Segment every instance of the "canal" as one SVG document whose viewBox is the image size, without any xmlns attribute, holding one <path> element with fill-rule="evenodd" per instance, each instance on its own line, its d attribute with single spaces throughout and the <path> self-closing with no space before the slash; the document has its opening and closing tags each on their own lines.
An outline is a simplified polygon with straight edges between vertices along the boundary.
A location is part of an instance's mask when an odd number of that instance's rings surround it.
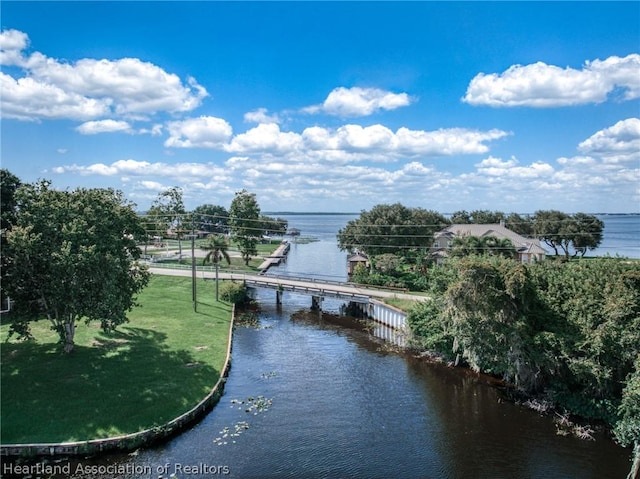
<svg viewBox="0 0 640 479">
<path fill-rule="evenodd" d="M 310 312 L 311 297 L 285 293 L 282 306 L 276 306 L 274 290 L 258 291 L 260 318 L 258 327 L 238 327 L 234 333 L 232 366 L 224 394 L 218 405 L 196 426 L 165 444 L 127 456 L 111 456 L 84 464 L 135 466 L 138 473 L 121 474 L 116 477 L 169 477 L 173 472 L 178 479 L 222 477 L 267 479 L 272 478 L 444 478 L 574 478 L 585 479 L 624 478 L 628 472 L 630 453 L 601 434 L 593 442 L 557 435 L 553 420 L 504 400 L 488 379 L 468 371 L 431 363 L 390 346 L 357 321 L 337 316 L 341 302 L 326 299 L 323 313 Z M 336 249 L 335 230 L 350 217 L 291 217 L 290 226 L 300 228 L 303 234 L 315 234 L 319 241 L 293 245 L 287 262 L 273 271 L 279 274 L 316 274 L 344 280 L 345 255 Z"/>
</svg>

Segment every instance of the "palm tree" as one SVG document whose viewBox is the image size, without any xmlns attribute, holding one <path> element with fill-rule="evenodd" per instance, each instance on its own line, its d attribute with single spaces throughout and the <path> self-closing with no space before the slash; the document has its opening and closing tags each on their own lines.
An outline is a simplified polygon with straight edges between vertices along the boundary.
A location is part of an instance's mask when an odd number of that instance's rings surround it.
<svg viewBox="0 0 640 479">
<path fill-rule="evenodd" d="M 224 237 L 220 235 L 209 235 L 207 239 L 208 241 L 200 248 L 209 251 L 203 260 L 203 264 L 212 263 L 215 265 L 216 277 L 216 300 L 217 302 L 219 297 L 218 278 L 219 261 L 223 258 L 230 264 L 230 257 L 227 251 L 228 244 Z"/>
<path fill-rule="evenodd" d="M 511 241 L 507 238 L 497 238 L 493 237 L 487 242 L 488 250 L 489 254 L 494 255 L 502 256 L 508 258 L 515 258 L 517 253 L 516 249 Z"/>
<path fill-rule="evenodd" d="M 457 236 L 452 239 L 450 256 L 455 257 L 461 257 L 471 255 L 483 255 L 487 252 L 488 246 L 488 237 L 468 236 Z"/>
</svg>

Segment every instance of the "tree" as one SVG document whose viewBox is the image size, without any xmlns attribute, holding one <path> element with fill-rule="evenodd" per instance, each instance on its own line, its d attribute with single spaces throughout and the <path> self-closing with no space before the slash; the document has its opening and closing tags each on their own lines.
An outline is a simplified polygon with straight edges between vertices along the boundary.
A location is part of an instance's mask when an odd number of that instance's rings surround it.
<svg viewBox="0 0 640 479">
<path fill-rule="evenodd" d="M 5 169 L 0 169 L 0 196 L 1 200 L 0 207 L 0 217 L 1 221 L 0 230 L 0 274 L 1 278 L 0 285 L 0 297 L 1 304 L 4 304 L 6 297 L 5 286 L 5 279 L 11 267 L 9 256 L 6 252 L 6 233 L 9 232 L 16 221 L 17 208 L 15 194 L 21 183 L 20 179 Z"/>
<path fill-rule="evenodd" d="M 621 418 L 616 425 L 615 431 L 615 435 L 620 444 L 626 447 L 633 446 L 633 463 L 627 479 L 635 479 L 640 477 L 640 353 L 635 362 L 635 367 L 633 373 L 629 374 L 626 382 L 626 386 L 623 392 L 621 405 L 619 411 Z"/>
<path fill-rule="evenodd" d="M 573 215 L 574 227 L 576 231 L 571 239 L 576 254 L 580 253 L 582 257 L 586 254 L 587 250 L 592 250 L 597 248 L 602 241 L 604 227 L 604 223 L 595 216 L 582 213 L 577 213 Z"/>
<path fill-rule="evenodd" d="M 6 169 L 0 169 L 0 196 L 1 200 L 0 207 L 0 215 L 1 223 L 0 228 L 4 231 L 9 229 L 15 223 L 16 215 L 16 203 L 15 194 L 21 183 L 20 179 Z"/>
<path fill-rule="evenodd" d="M 203 261 L 203 266 L 209 262 L 213 263 L 215 265 L 216 275 L 216 302 L 219 298 L 219 283 L 218 278 L 219 264 L 220 260 L 224 258 L 227 262 L 227 264 L 230 264 L 230 257 L 227 250 L 228 246 L 226 239 L 220 235 L 209 235 L 207 243 L 206 243 L 200 247 L 208 252 Z"/>
<path fill-rule="evenodd" d="M 179 254 L 180 259 L 182 259 L 182 250 L 181 241 L 186 230 L 183 223 L 185 212 L 182 189 L 175 186 L 159 194 L 153 203 L 148 215 L 152 215 L 164 220 L 167 229 L 173 232 L 178 240 Z"/>
<path fill-rule="evenodd" d="M 487 243 L 488 237 L 468 236 L 455 236 L 451 242 L 451 249 L 449 253 L 449 257 L 461 257 L 473 255 L 484 255 L 488 249 Z"/>
<path fill-rule="evenodd" d="M 503 212 L 486 210 L 475 210 L 470 213 L 464 210 L 457 211 L 452 214 L 451 221 L 454 224 L 498 224 L 505 219 L 505 215 Z"/>
<path fill-rule="evenodd" d="M 409 208 L 397 203 L 390 205 L 377 205 L 369 211 L 362 211 L 359 218 L 348 222 L 346 226 L 337 233 L 339 249 L 350 251 L 358 250 L 372 256 L 388 253 L 407 258 L 416 256 L 416 252 L 425 251 L 432 245 L 434 233 L 449 225 L 449 221 L 440 214 L 436 212 L 419 208 Z"/>
<path fill-rule="evenodd" d="M 251 257 L 257 254 L 257 245 L 262 232 L 262 227 L 260 223 L 260 208 L 255 196 L 244 189 L 236 193 L 229 210 L 229 224 L 232 237 L 237 243 L 246 266 L 248 266 Z"/>
<path fill-rule="evenodd" d="M 456 236 L 452 241 L 450 255 L 452 257 L 462 257 L 472 255 L 502 256 L 508 258 L 514 258 L 516 255 L 516 250 L 511 241 L 507 238 L 499 238 L 491 236 Z"/>
<path fill-rule="evenodd" d="M 229 214 L 225 207 L 209 204 L 204 204 L 195 208 L 193 212 L 193 217 L 197 228 L 212 233 L 225 233 L 227 230 Z"/>
<path fill-rule="evenodd" d="M 404 262 L 402 258 L 390 253 L 385 253 L 387 254 L 378 255 L 373 258 L 373 266 L 375 270 L 383 274 L 394 275 L 398 273 L 401 267 Z"/>
<path fill-rule="evenodd" d="M 505 220 L 505 226 L 509 229 L 525 237 L 534 237 L 534 226 L 533 219 L 530 215 L 526 215 L 522 216 L 517 213 L 510 213 Z"/>
<path fill-rule="evenodd" d="M 275 218 L 267 216 L 261 215 L 260 219 L 261 221 L 262 227 L 264 234 L 270 236 L 274 235 L 283 236 L 287 233 L 288 225 L 288 221 L 284 219 L 280 218 Z"/>
<path fill-rule="evenodd" d="M 573 233 L 570 229 L 570 215 L 556 210 L 538 210 L 534 215 L 534 230 L 537 238 L 545 242 L 548 246 L 552 247 L 557 256 L 559 252 L 560 247 L 568 259 L 569 253 L 570 237 L 569 235 Z"/>
<path fill-rule="evenodd" d="M 456 224 L 471 224 L 473 223 L 472 218 L 470 213 L 465 210 L 458 210 L 460 211 L 455 211 L 451 216 L 451 223 Z"/>
<path fill-rule="evenodd" d="M 534 229 L 536 237 L 542 240 L 553 249 L 557 256 L 560 248 L 568 261 L 573 248 L 573 257 L 580 253 L 584 256 L 587 250 L 595 249 L 601 242 L 604 223 L 594 216 L 583 213 L 578 213 L 571 215 L 555 210 L 548 210 L 544 211 L 537 211 L 534 215 Z"/>
<path fill-rule="evenodd" d="M 135 306 L 135 298 L 148 281 L 148 272 L 135 261 L 141 256 L 135 239 L 145 233 L 132 204 L 125 201 L 121 192 L 110 189 L 79 189 L 72 191 L 57 191 L 49 188 L 50 182 L 43 181 L 36 184 L 23 186 L 16 193 L 18 209 L 16 224 L 7 235 L 7 246 L 13 265 L 6 280 L 6 287 L 17 305 L 16 316 L 10 331 L 22 337 L 29 337 L 29 319 L 39 319 L 44 313 L 58 335 L 66 353 L 73 351 L 75 330 L 79 321 L 99 321 L 105 333 L 127 321 L 126 313 Z"/>
<path fill-rule="evenodd" d="M 543 352 L 547 382 L 557 402 L 581 416 L 602 419 L 613 425 L 617 419 L 616 406 L 622 394 L 624 381 L 634 368 L 634 362 L 640 353 L 640 264 L 612 258 L 599 258 L 589 261 L 561 263 L 557 262 L 543 262 L 531 267 L 535 290 L 542 304 L 533 311 L 544 311 L 544 316 L 539 322 L 542 332 L 537 341 Z"/>
<path fill-rule="evenodd" d="M 526 266 L 505 259 L 493 258 L 489 260 L 478 258 L 465 258 L 456 265 L 460 270 L 459 277 L 450 285 L 445 294 L 443 315 L 446 325 L 445 330 L 453 337 L 453 352 L 466 361 L 472 369 L 502 376 L 506 379 L 525 389 L 530 389 L 535 382 L 538 370 L 532 363 L 527 346 L 530 342 L 530 331 L 524 314 L 527 304 L 532 300 L 532 290 Z"/>
</svg>

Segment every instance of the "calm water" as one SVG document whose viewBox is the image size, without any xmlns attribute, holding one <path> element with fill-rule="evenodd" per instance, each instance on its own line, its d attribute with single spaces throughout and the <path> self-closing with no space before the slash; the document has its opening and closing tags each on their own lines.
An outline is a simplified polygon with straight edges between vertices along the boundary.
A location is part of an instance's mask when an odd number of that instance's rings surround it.
<svg viewBox="0 0 640 479">
<path fill-rule="evenodd" d="M 325 300 L 323 313 L 310 312 L 311 297 L 285 293 L 282 307 L 275 306 L 275 291 L 258 291 L 261 310 L 259 328 L 237 328 L 234 335 L 232 367 L 221 402 L 195 427 L 165 444 L 130 456 L 111 456 L 94 461 L 84 460 L 83 465 L 136 464 L 139 473 L 117 477 L 158 477 L 165 465 L 181 479 L 222 477 L 245 478 L 456 478 L 571 478 L 584 479 L 624 478 L 629 468 L 629 452 L 601 435 L 592 442 L 557 435 L 552 420 L 502 400 L 499 392 L 482 377 L 463 370 L 428 363 L 405 353 L 392 351 L 387 344 L 371 335 L 360 323 L 328 313 L 339 309 L 340 302 Z M 295 275 L 308 272 L 344 278 L 345 256 L 335 247 L 335 231 L 351 216 L 307 217 L 289 217 L 290 225 L 319 238 L 319 242 L 293 245 L 288 261 L 273 272 Z M 101 477 L 93 474 L 76 477 Z"/>
<path fill-rule="evenodd" d="M 601 256 L 606 255 L 615 256 L 617 255 L 632 258 L 640 258 L 640 215 L 597 215 L 604 223 L 603 240 L 600 246 L 594 251 L 587 253 L 588 256 Z"/>
</svg>

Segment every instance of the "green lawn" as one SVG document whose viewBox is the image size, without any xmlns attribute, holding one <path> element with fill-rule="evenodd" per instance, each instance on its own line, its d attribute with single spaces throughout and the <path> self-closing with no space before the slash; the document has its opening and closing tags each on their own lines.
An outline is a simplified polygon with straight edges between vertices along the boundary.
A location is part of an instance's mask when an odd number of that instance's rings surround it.
<svg viewBox="0 0 640 479">
<path fill-rule="evenodd" d="M 272 240 L 271 242 L 265 243 L 259 243 L 257 246 L 257 256 L 252 257 L 247 266 L 241 257 L 232 255 L 229 264 L 223 259 L 220 263 L 219 267 L 221 271 L 248 271 L 253 272 L 258 271 L 258 267 L 264 262 L 264 258 L 273 253 L 281 245 L 281 240 Z M 168 259 L 164 259 L 167 255 L 166 250 L 156 251 L 149 252 L 152 256 L 156 256 L 162 259 L 162 264 L 176 264 L 191 265 L 191 250 L 190 243 L 186 246 L 183 240 L 183 259 L 179 260 L 176 258 Z M 177 240 L 173 243 L 170 243 L 171 247 L 171 252 L 177 253 Z M 200 268 L 203 264 L 203 257 L 196 257 L 196 265 Z M 234 254 L 238 253 L 238 248 L 234 245 L 228 252 Z M 200 244 L 204 244 L 206 240 L 197 240 L 201 243 L 196 244 L 196 248 L 200 254 Z M 208 262 L 207 267 L 212 268 L 212 264 Z"/>
<path fill-rule="evenodd" d="M 36 341 L 6 341 L 8 325 L 0 325 L 1 351 L 1 439 L 2 444 L 41 442 L 59 442 L 101 438 L 134 432 L 165 423 L 190 409 L 204 397 L 218 380 L 225 360 L 232 305 L 214 300 L 214 286 L 211 282 L 198 284 L 198 313 L 193 312 L 191 283 L 189 278 L 154 276 L 139 298 L 140 305 L 129 314 L 130 321 L 111 334 L 102 333 L 98 324 L 78 324 L 75 350 L 69 355 L 63 354 L 47 321 L 39 321 L 32 326 Z"/>
</svg>

